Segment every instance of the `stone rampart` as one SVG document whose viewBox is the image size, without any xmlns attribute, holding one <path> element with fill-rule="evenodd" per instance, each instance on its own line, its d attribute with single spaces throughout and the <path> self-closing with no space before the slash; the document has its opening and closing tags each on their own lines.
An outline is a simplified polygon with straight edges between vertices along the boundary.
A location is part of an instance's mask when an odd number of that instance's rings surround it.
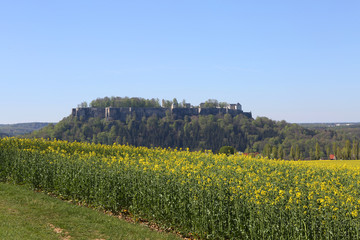
<svg viewBox="0 0 360 240">
<path fill-rule="evenodd" d="M 107 121 L 118 120 L 125 122 L 126 121 L 126 117 L 131 114 L 131 108 L 119 108 L 107 107 L 109 108 L 105 108 L 105 118 Z"/>
<path fill-rule="evenodd" d="M 142 119 L 140 118 L 146 117 L 147 118 L 152 116 L 155 115 L 159 118 L 162 118 L 166 116 L 166 110 L 169 110 L 166 108 L 132 108 L 132 114 L 136 114 L 135 115 L 137 119 Z"/>
<path fill-rule="evenodd" d="M 86 120 L 90 118 L 90 117 L 101 118 L 105 118 L 105 108 L 75 108 L 73 109 L 72 110 L 72 116 L 76 117 L 80 119 Z"/>
<path fill-rule="evenodd" d="M 128 116 L 136 116 L 136 119 L 141 119 L 144 117 L 148 118 L 154 115 L 158 117 L 158 118 L 162 118 L 166 116 L 166 112 L 169 111 L 174 119 L 183 119 L 187 116 L 204 116 L 208 115 L 229 114 L 234 117 L 240 114 L 247 116 L 248 118 L 252 118 L 251 112 L 243 112 L 242 110 L 225 108 L 160 108 L 131 108 L 133 107 L 119 108 L 108 107 L 106 108 L 73 108 L 71 115 L 79 119 L 86 120 L 92 117 L 104 119 L 108 121 L 119 120 L 125 122 Z"/>
<path fill-rule="evenodd" d="M 199 115 L 212 115 L 225 114 L 227 113 L 227 109 L 223 108 L 199 108 Z"/>
<path fill-rule="evenodd" d="M 184 119 L 185 116 L 192 116 L 200 114 L 198 108 L 172 108 L 171 111 L 171 113 L 175 120 L 176 119 Z"/>
</svg>

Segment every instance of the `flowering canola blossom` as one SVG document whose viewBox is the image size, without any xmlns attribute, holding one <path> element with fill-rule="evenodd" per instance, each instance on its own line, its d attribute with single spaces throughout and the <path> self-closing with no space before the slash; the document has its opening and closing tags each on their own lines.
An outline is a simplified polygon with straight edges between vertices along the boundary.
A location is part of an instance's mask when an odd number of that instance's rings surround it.
<svg viewBox="0 0 360 240">
<path fill-rule="evenodd" d="M 34 188 L 54 193 L 64 198 L 82 202 L 114 212 L 129 211 L 137 217 L 145 218 L 167 227 L 172 227 L 185 234 L 191 234 L 199 238 L 222 239 L 359 239 L 360 220 L 360 180 L 359 176 L 360 164 L 356 161 L 349 162 L 341 161 L 326 162 L 322 161 L 298 161 L 294 162 L 256 158 L 240 155 L 227 156 L 214 154 L 210 152 L 190 152 L 186 150 L 137 147 L 122 145 L 104 145 L 53 140 L 4 138 L 0 140 L 0 180 L 29 184 Z"/>
</svg>

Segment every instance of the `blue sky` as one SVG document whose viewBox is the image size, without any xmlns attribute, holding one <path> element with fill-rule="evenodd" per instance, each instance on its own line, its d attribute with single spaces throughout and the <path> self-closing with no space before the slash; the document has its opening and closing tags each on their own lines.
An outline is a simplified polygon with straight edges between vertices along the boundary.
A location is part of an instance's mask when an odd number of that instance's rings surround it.
<svg viewBox="0 0 360 240">
<path fill-rule="evenodd" d="M 359 100 L 360 82 L 360 1 L 239 1 L 156 1 L 65 1 L 23 1 L 0 1 L 0 110 L 0 123 L 41 122 L 56 122 L 69 115 L 72 108 L 83 102 L 106 96 L 120 96 L 184 100 L 195 105 L 210 98 L 231 103 L 241 103 L 245 111 L 252 111 L 254 117 L 265 116 L 275 120 L 285 120 L 289 122 L 360 122 Z"/>
</svg>

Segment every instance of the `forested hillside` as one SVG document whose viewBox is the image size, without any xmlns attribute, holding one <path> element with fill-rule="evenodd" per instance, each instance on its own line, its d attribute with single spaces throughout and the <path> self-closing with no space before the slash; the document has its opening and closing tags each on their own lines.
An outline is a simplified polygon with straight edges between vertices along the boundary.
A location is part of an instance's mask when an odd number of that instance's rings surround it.
<svg viewBox="0 0 360 240">
<path fill-rule="evenodd" d="M 0 124 L 0 137 L 3 136 L 14 136 L 21 135 L 32 132 L 32 131 L 40 129 L 48 125 L 50 123 L 31 122 L 33 123 L 27 123 L 7 124 Z"/>
<path fill-rule="evenodd" d="M 304 128 L 297 124 L 290 124 L 284 121 L 274 121 L 264 117 L 253 119 L 240 115 L 234 117 L 227 114 L 223 115 L 193 116 L 178 120 L 174 120 L 170 114 L 162 119 L 154 115 L 148 118 L 137 119 L 133 116 L 127 118 L 126 122 L 116 121 L 107 121 L 103 119 L 91 118 L 86 122 L 70 116 L 65 118 L 56 125 L 51 124 L 43 129 L 32 133 L 27 137 L 37 137 L 52 138 L 74 141 L 83 141 L 107 144 L 117 143 L 138 146 L 156 147 L 187 148 L 191 150 L 211 150 L 216 152 L 224 145 L 234 146 L 237 151 L 252 153 L 260 153 L 271 158 L 300 159 L 314 159 L 327 158 L 332 153 L 339 159 L 359 158 L 359 134 L 329 130 L 317 130 Z M 107 106 L 98 98 L 96 105 Z"/>
</svg>

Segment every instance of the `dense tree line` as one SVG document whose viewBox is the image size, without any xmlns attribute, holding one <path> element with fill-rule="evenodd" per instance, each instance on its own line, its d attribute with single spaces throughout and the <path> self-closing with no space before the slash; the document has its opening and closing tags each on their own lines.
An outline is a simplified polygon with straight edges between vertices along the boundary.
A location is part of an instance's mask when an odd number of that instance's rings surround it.
<svg viewBox="0 0 360 240">
<path fill-rule="evenodd" d="M 128 98 L 130 97 L 106 97 L 102 98 L 98 98 L 92 101 L 91 101 L 89 105 L 86 101 L 79 104 L 78 103 L 78 107 L 93 107 L 97 108 L 116 107 L 130 107 L 153 108 L 157 108 L 161 107 L 168 108 L 174 107 L 181 108 L 186 107 L 186 101 L 185 99 L 180 102 L 175 98 L 172 100 L 168 100 L 162 99 L 160 104 L 160 99 L 151 98 L 153 99 L 147 99 L 136 97 Z M 215 99 L 210 99 L 205 101 L 203 107 L 208 108 L 226 107 L 229 104 L 225 102 L 220 102 Z"/>
<path fill-rule="evenodd" d="M 116 121 L 106 121 L 102 119 L 90 118 L 87 122 L 71 117 L 67 117 L 55 125 L 52 124 L 38 131 L 32 133 L 29 137 L 40 137 L 62 139 L 72 141 L 84 141 L 97 143 L 110 144 L 114 143 L 136 145 L 134 146 L 185 148 L 192 150 L 210 150 L 217 152 L 223 146 L 232 146 L 238 151 L 250 153 L 258 152 L 270 158 L 277 158 L 298 160 L 303 159 L 328 159 L 330 154 L 334 154 L 337 159 L 359 159 L 359 135 L 355 136 L 332 130 L 312 130 L 304 128 L 296 124 L 290 124 L 284 121 L 274 121 L 264 117 L 259 117 L 253 120 L 242 115 L 234 117 L 230 115 L 187 116 L 183 119 L 174 120 L 169 113 L 165 118 L 159 118 L 155 115 L 148 118 L 137 119 L 133 116 L 128 116 L 126 122 Z"/>
<path fill-rule="evenodd" d="M 156 108 L 161 107 L 159 101 L 159 99 L 147 99 L 135 97 L 131 98 L 127 97 L 105 97 L 103 98 L 96 98 L 98 99 L 91 101 L 90 105 L 88 106 L 97 108 L 116 107 L 142 107 L 142 108 L 146 107 Z M 79 106 L 82 107 L 87 107 L 88 103 L 84 102 Z"/>
</svg>

